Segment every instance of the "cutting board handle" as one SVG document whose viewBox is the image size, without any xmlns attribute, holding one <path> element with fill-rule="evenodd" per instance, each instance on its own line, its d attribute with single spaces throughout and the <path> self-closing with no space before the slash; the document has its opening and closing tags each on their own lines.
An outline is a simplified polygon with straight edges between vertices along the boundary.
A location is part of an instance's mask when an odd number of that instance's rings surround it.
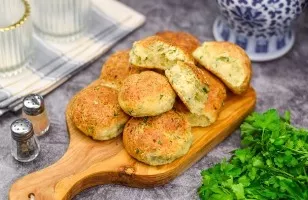
<svg viewBox="0 0 308 200">
<path fill-rule="evenodd" d="M 9 194 L 9 200 L 25 200 L 29 199 L 42 200 L 55 200 L 70 199 L 81 191 L 92 186 L 111 183 L 119 180 L 119 174 L 129 174 L 129 167 L 127 167 L 127 161 L 119 158 L 119 156 L 123 158 L 122 154 L 126 154 L 119 143 L 121 142 L 119 138 L 110 141 L 102 142 L 103 143 L 99 149 L 94 146 L 84 145 L 89 143 L 84 142 L 72 143 L 63 157 L 56 163 L 44 169 L 25 176 L 14 183 L 11 188 Z M 95 168 L 98 163 L 98 160 L 101 160 L 99 168 Z M 88 138 L 82 136 L 82 139 L 88 140 Z M 35 198 L 30 198 L 32 194 Z M 89 155 L 95 155 L 90 157 Z"/>
</svg>

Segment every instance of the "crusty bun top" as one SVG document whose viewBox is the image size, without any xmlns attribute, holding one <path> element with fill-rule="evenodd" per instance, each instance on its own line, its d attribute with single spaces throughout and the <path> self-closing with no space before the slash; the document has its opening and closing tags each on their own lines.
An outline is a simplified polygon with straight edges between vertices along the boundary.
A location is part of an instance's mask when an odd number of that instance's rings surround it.
<svg viewBox="0 0 308 200">
<path fill-rule="evenodd" d="M 144 71 L 139 74 L 135 74 L 130 76 L 124 81 L 122 86 L 119 92 L 119 101 L 120 105 L 125 112 L 132 116 L 138 117 L 145 116 L 155 116 L 172 109 L 175 99 L 176 95 L 168 81 L 166 77 L 162 75 L 152 71 Z"/>
<path fill-rule="evenodd" d="M 196 37 L 191 34 L 184 32 L 166 31 L 162 31 L 155 34 L 169 41 L 183 49 L 187 50 L 190 54 L 200 45 L 199 41 Z"/>
<path fill-rule="evenodd" d="M 116 52 L 109 57 L 106 61 L 102 67 L 102 69 L 100 79 L 104 80 L 104 82 L 114 86 L 115 87 L 120 87 L 125 78 L 132 74 L 138 73 L 142 70 L 141 69 L 134 66 L 129 63 L 129 50 L 122 50 L 124 51 L 120 51 Z"/>
<path fill-rule="evenodd" d="M 76 127 L 80 129 L 84 133 L 96 139 L 110 139 L 110 137 L 115 137 L 123 128 L 125 123 L 130 117 L 122 111 L 118 102 L 118 93 L 116 90 L 102 85 L 100 80 L 93 83 L 89 86 L 79 92 L 73 99 L 71 110 L 71 117 Z M 115 131 L 115 134 L 106 133 L 105 137 L 101 134 L 106 130 Z"/>
<path fill-rule="evenodd" d="M 129 154 L 141 161 L 151 165 L 157 165 L 169 163 L 182 155 L 186 154 L 192 142 L 192 137 L 191 128 L 188 123 L 184 116 L 172 110 L 161 115 L 153 117 L 136 118 L 132 118 L 126 125 L 124 129 L 123 135 L 123 139 L 124 145 Z"/>
</svg>

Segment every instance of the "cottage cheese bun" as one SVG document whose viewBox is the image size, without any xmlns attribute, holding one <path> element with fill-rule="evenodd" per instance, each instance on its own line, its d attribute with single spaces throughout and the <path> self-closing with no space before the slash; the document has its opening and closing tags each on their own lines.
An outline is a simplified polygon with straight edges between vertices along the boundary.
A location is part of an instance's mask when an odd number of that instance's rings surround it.
<svg viewBox="0 0 308 200">
<path fill-rule="evenodd" d="M 123 112 L 118 103 L 118 94 L 117 90 L 107 87 L 103 85 L 102 81 L 98 80 L 94 82 L 94 83 L 80 91 L 73 99 L 71 107 L 71 118 L 75 126 L 79 129 L 86 135 L 91 137 L 96 140 L 107 140 L 115 137 L 119 135 L 123 130 L 125 124 L 130 118 L 127 114 Z"/>
<path fill-rule="evenodd" d="M 175 101 L 176 95 L 168 81 L 166 77 L 162 75 L 152 71 L 145 71 L 138 74 L 134 74 L 128 77 L 123 83 L 122 87 L 120 88 L 118 100 L 121 107 L 126 113 L 132 116 L 136 117 L 151 116 L 155 116 L 168 111 L 172 109 Z"/>
<path fill-rule="evenodd" d="M 176 45 L 177 44 L 164 38 L 159 36 L 151 36 L 142 40 L 141 40 L 134 43 L 132 48 L 130 52 L 130 63 L 134 65 L 139 67 L 152 68 L 156 68 L 164 70 L 168 69 L 174 65 L 177 61 L 181 61 L 189 63 L 194 63 L 194 59 L 191 54 L 188 50 Z"/>
<path fill-rule="evenodd" d="M 211 123 L 208 117 L 204 115 L 199 115 L 191 113 L 189 110 L 182 101 L 178 98 L 177 98 L 175 103 L 174 105 L 174 109 L 178 112 L 184 114 L 188 121 L 191 127 L 206 127 L 210 125 L 211 125 Z"/>
<path fill-rule="evenodd" d="M 123 132 L 123 143 L 126 150 L 131 156 L 140 161 L 150 165 L 161 165 L 169 163 L 180 157 L 181 157 L 187 153 L 193 141 L 193 136 L 191 132 L 191 128 L 185 117 L 181 114 L 172 110 L 157 116 L 153 117 L 133 118 L 127 122 Z"/>
<path fill-rule="evenodd" d="M 223 84 L 215 77 L 211 74 L 205 70 L 189 64 L 181 62 L 179 62 L 169 69 L 165 71 L 166 76 L 181 100 L 186 105 L 190 112 L 196 115 L 202 116 L 206 116 L 209 120 L 210 124 L 211 123 L 215 122 L 218 114 L 221 108 L 226 97 L 226 90 Z"/>
<path fill-rule="evenodd" d="M 132 65 L 129 62 L 129 50 L 123 50 L 125 51 L 120 51 L 116 52 L 109 57 L 102 67 L 101 75 L 100 78 L 105 85 L 114 88 L 118 89 L 122 84 L 125 78 L 132 74 L 140 73 L 143 69 Z"/>
<path fill-rule="evenodd" d="M 191 54 L 192 54 L 195 49 L 200 46 L 200 44 L 197 38 L 191 34 L 184 32 L 166 31 L 162 31 L 155 34 L 175 44 L 181 48 L 184 49 Z"/>
<path fill-rule="evenodd" d="M 193 53 L 194 58 L 204 67 L 211 72 L 221 79 L 225 84 L 233 93 L 237 94 L 241 94 L 245 92 L 249 87 L 250 82 L 252 73 L 251 62 L 248 56 L 242 48 L 235 44 L 228 42 L 204 42 L 201 47 L 197 48 Z"/>
</svg>

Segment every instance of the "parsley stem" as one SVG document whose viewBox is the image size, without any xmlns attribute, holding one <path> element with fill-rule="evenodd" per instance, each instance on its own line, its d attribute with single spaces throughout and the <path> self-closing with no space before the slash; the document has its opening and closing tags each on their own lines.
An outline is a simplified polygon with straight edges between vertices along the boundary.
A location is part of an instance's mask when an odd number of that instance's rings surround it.
<svg viewBox="0 0 308 200">
<path fill-rule="evenodd" d="M 228 190 L 221 186 L 217 186 L 225 192 L 225 193 L 230 194 L 230 192 Z"/>
<path fill-rule="evenodd" d="M 300 151 L 286 147 L 288 149 L 294 152 L 300 153 L 301 154 L 308 154 L 308 152 L 302 151 Z M 308 155 L 306 155 L 306 156 L 307 156 Z"/>
<path fill-rule="evenodd" d="M 284 174 L 292 178 L 294 178 L 294 176 L 286 172 L 276 168 L 270 167 L 269 168 L 270 170 L 280 173 Z"/>
<path fill-rule="evenodd" d="M 300 159 L 307 159 L 308 157 L 308 155 L 304 155 L 299 158 Z"/>
<path fill-rule="evenodd" d="M 263 152 L 264 150 L 264 133 L 265 129 L 263 127 L 261 137 L 261 145 Z"/>
</svg>

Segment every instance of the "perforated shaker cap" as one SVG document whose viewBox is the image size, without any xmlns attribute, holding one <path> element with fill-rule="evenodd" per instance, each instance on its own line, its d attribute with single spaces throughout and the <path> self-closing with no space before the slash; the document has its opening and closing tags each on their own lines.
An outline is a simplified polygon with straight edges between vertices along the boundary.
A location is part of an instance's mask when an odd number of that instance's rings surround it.
<svg viewBox="0 0 308 200">
<path fill-rule="evenodd" d="M 23 101 L 23 111 L 28 115 L 34 116 L 40 114 L 44 111 L 45 107 L 44 104 L 44 100 L 42 96 L 37 94 L 30 94 L 25 97 Z"/>
<path fill-rule="evenodd" d="M 11 125 L 11 134 L 12 138 L 16 141 L 24 141 L 30 139 L 34 134 L 32 123 L 28 120 L 24 118 L 22 118 L 14 121 Z"/>
</svg>

